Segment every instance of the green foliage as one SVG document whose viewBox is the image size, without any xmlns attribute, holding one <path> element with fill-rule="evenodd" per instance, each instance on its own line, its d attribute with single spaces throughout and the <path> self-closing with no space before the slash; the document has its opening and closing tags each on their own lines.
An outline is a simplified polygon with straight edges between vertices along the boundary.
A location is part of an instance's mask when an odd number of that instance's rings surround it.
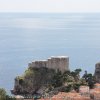
<svg viewBox="0 0 100 100">
<path fill-rule="evenodd" d="M 25 72 L 23 76 L 26 77 L 33 76 L 34 74 L 34 70 L 30 68 L 28 68 Z"/>
<path fill-rule="evenodd" d="M 6 92 L 2 87 L 0 90 L 0 100 L 6 100 Z"/>
<path fill-rule="evenodd" d="M 85 79 L 83 78 L 80 79 L 80 84 L 84 86 L 84 85 L 87 86 L 88 85 Z"/>
<path fill-rule="evenodd" d="M 18 87 L 15 89 L 17 94 L 23 94 L 21 95 L 25 94 L 25 95 L 29 94 L 33 94 L 37 92 L 40 88 L 48 84 L 51 84 L 52 77 L 54 76 L 55 72 L 53 69 L 49 69 L 44 67 L 38 68 L 29 67 L 25 72 L 24 75 L 18 78 L 17 78 L 16 82 L 19 83 L 19 87 Z M 20 87 L 21 85 L 21 89 Z"/>
<path fill-rule="evenodd" d="M 67 83 L 67 85 L 64 91 L 67 92 L 72 91 L 70 90 L 74 90 L 73 89 L 78 91 L 79 88 L 81 84 L 82 84 L 80 79 L 80 75 L 79 75 L 81 71 L 81 69 L 77 69 L 71 72 L 72 71 L 66 71 L 63 73 L 62 73 L 58 70 L 56 74 L 55 72 L 55 76 L 54 74 L 52 85 L 55 87 L 53 88 L 58 87 L 59 87 L 63 85 L 65 83 Z M 84 84 L 84 83 L 83 82 L 83 84 Z"/>
<path fill-rule="evenodd" d="M 80 72 L 83 70 L 79 69 L 77 69 L 71 72 L 71 76 L 73 76 L 75 81 L 77 81 L 75 82 L 79 81 L 80 77 Z"/>
<path fill-rule="evenodd" d="M 75 72 L 78 76 L 82 70 L 83 69 L 76 69 Z"/>
<path fill-rule="evenodd" d="M 63 82 L 71 82 L 72 80 L 70 71 L 65 71 L 62 76 L 63 80 Z"/>
<path fill-rule="evenodd" d="M 23 76 L 19 77 L 18 77 L 20 85 L 22 85 L 23 90 L 22 93 L 27 94 L 27 93 L 29 94 L 33 94 L 37 92 L 42 86 L 48 86 L 47 89 L 48 87 L 48 91 L 52 91 L 53 89 L 58 88 L 64 86 L 65 88 L 65 89 L 61 91 L 70 92 L 71 90 L 75 90 L 78 91 L 80 86 L 83 85 L 89 85 L 91 89 L 93 87 L 94 83 L 94 79 L 92 75 L 93 74 L 88 74 L 86 71 L 85 74 L 84 73 L 83 78 L 80 78 L 80 72 L 83 70 L 79 69 L 75 69 L 74 71 L 66 71 L 63 73 L 59 70 L 57 70 L 57 73 L 55 70 L 46 68 L 45 67 L 37 68 L 29 67 L 25 72 Z M 26 88 L 27 86 L 28 88 L 27 90 Z M 25 87 L 26 90 L 24 90 Z"/>
<path fill-rule="evenodd" d="M 52 80 L 52 84 L 54 87 L 58 87 L 62 86 L 63 82 L 62 78 L 62 74 L 61 71 L 57 70 L 57 71 L 54 75 Z"/>
<path fill-rule="evenodd" d="M 2 88 L 0 88 L 0 100 L 17 100 L 13 97 L 9 97 L 11 96 L 7 95 L 6 91 Z"/>
<path fill-rule="evenodd" d="M 90 88 L 93 88 L 95 83 L 95 79 L 93 75 L 91 73 L 87 73 L 87 71 L 85 71 L 85 75 L 84 73 L 83 77 L 87 83 Z"/>
<path fill-rule="evenodd" d="M 68 85 L 65 89 L 64 93 L 65 92 L 70 92 L 72 89 L 72 85 Z"/>
<path fill-rule="evenodd" d="M 53 78 L 53 84 L 51 84 L 55 87 L 53 88 L 58 87 L 59 87 L 63 85 L 64 83 L 65 85 L 65 89 L 62 91 L 66 92 L 70 92 L 72 90 L 76 90 L 78 92 L 79 91 L 79 87 L 83 85 L 87 86 L 88 84 L 90 88 L 92 88 L 94 84 L 94 79 L 92 75 L 93 74 L 87 74 L 86 73 L 85 78 L 80 78 L 80 72 L 83 70 L 79 69 L 77 69 L 73 71 L 66 71 L 63 73 L 62 73 L 59 71 L 57 71 L 57 74 L 56 72 Z"/>
<path fill-rule="evenodd" d="M 73 89 L 77 91 L 80 89 L 78 88 L 82 85 L 80 83 L 77 83 L 73 84 Z"/>
<path fill-rule="evenodd" d="M 6 95 L 6 100 L 15 100 L 17 99 L 8 95 Z"/>
</svg>

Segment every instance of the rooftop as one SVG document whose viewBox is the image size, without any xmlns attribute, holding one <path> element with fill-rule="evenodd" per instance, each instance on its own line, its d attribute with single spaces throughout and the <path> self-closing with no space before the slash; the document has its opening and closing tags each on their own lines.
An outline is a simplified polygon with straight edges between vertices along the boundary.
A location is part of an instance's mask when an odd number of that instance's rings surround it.
<svg viewBox="0 0 100 100">
<path fill-rule="evenodd" d="M 51 56 L 51 58 L 70 58 L 67 56 Z"/>
</svg>

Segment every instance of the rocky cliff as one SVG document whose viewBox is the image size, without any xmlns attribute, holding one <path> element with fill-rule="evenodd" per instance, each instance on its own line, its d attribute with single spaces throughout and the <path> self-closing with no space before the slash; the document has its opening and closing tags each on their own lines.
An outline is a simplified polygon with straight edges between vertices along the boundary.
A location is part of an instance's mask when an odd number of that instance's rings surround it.
<svg viewBox="0 0 100 100">
<path fill-rule="evenodd" d="M 18 94 L 16 95 L 21 94 L 33 94 L 38 93 L 42 94 L 46 88 L 46 87 L 50 87 L 50 84 L 52 80 L 52 78 L 55 73 L 56 72 L 52 69 L 44 68 L 45 67 L 37 68 L 29 67 L 28 70 L 25 71 L 24 75 L 16 77 L 15 79 L 15 83 L 14 87 L 13 94 Z"/>
</svg>

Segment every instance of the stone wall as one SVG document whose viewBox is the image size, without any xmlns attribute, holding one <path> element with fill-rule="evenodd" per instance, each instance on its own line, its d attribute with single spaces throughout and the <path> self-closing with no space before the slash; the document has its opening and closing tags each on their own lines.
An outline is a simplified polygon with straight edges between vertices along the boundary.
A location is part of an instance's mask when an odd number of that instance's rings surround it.
<svg viewBox="0 0 100 100">
<path fill-rule="evenodd" d="M 45 60 L 41 60 L 39 61 L 35 61 L 31 63 L 28 64 L 29 67 L 38 67 L 36 68 L 43 67 L 47 67 L 47 61 Z"/>
<path fill-rule="evenodd" d="M 95 77 L 97 82 L 100 83 L 100 62 L 96 64 L 95 67 Z"/>
<path fill-rule="evenodd" d="M 58 68 L 61 72 L 67 71 L 65 70 L 69 70 L 69 57 L 63 56 L 55 56 L 57 57 L 51 56 L 53 57 L 49 58 L 46 60 L 35 61 L 31 63 L 29 63 L 29 67 L 38 67 L 36 68 L 44 67 L 56 70 L 57 72 Z"/>
</svg>

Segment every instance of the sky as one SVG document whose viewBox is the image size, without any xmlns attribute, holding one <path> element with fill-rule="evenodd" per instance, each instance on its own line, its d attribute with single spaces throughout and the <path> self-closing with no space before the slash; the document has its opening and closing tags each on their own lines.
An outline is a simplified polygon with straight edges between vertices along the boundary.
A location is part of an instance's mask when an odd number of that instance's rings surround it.
<svg viewBox="0 0 100 100">
<path fill-rule="evenodd" d="M 100 12 L 100 0 L 0 0 L 0 12 Z"/>
</svg>

